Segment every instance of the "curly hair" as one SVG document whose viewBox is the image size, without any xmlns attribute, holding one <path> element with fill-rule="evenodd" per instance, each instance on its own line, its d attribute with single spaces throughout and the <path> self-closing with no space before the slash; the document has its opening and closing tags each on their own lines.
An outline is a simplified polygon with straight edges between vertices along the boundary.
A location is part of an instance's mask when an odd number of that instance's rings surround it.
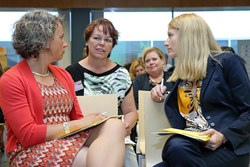
<svg viewBox="0 0 250 167">
<path fill-rule="evenodd" d="M 143 62 L 141 61 L 143 60 L 134 60 L 131 64 L 131 65 L 129 69 L 130 76 L 132 80 L 134 80 L 136 76 L 136 69 L 138 66 L 142 66 L 145 70 L 145 66 Z"/>
<path fill-rule="evenodd" d="M 18 54 L 23 58 L 27 59 L 31 57 L 38 57 L 40 51 L 45 49 L 48 48 L 48 43 L 50 39 L 53 39 L 59 23 L 61 24 L 63 19 L 48 13 L 48 12 L 41 10 L 34 10 L 24 15 L 20 20 L 16 22 L 14 26 L 15 30 L 12 36 L 12 44 L 17 54 Z"/>
</svg>

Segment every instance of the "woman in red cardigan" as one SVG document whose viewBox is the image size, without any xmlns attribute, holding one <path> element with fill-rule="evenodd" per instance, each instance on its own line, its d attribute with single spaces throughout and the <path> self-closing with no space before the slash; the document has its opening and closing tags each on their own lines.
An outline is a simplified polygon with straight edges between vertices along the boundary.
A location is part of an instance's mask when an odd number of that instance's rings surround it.
<svg viewBox="0 0 250 167">
<path fill-rule="evenodd" d="M 124 125 L 119 119 L 110 119 L 102 124 L 90 130 L 80 132 L 71 136 L 60 139 L 57 138 L 74 130 L 79 129 L 89 124 L 105 118 L 105 116 L 99 113 L 83 116 L 76 98 L 74 87 L 74 83 L 70 75 L 63 69 L 59 67 L 51 65 L 51 63 L 61 60 L 64 53 L 64 48 L 68 46 L 63 38 L 64 34 L 62 26 L 62 19 L 41 10 L 37 10 L 28 13 L 21 18 L 16 24 L 13 36 L 13 46 L 18 54 L 24 59 L 21 62 L 12 68 L 1 77 L 0 84 L 0 104 L 6 120 L 7 134 L 6 148 L 9 158 L 9 162 L 10 166 L 73 166 L 95 166 L 93 167 L 104 166 L 112 167 L 122 166 L 124 161 L 124 143 L 125 131 Z M 113 152 L 113 157 L 106 152 Z"/>
</svg>

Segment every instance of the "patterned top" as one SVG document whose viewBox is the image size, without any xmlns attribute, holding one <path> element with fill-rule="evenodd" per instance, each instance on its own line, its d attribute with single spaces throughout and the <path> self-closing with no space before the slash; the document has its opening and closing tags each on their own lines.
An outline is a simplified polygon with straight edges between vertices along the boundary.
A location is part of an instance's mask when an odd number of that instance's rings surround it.
<svg viewBox="0 0 250 167">
<path fill-rule="evenodd" d="M 39 87 L 40 87 L 42 96 L 44 100 L 43 99 L 44 117 L 43 122 L 46 124 L 56 124 L 70 121 L 69 115 L 73 107 L 73 99 L 67 91 L 57 79 L 58 78 L 54 78 L 55 83 L 51 86 L 49 86 L 38 83 Z"/>
<path fill-rule="evenodd" d="M 198 131 L 204 131 L 210 128 L 206 120 L 203 116 L 202 114 L 202 110 L 200 102 L 200 92 L 202 84 L 202 81 L 197 81 L 195 82 L 181 82 L 178 86 L 178 105 L 180 114 L 186 119 L 186 126 L 185 130 Z"/>
<path fill-rule="evenodd" d="M 75 82 L 75 87 L 76 95 L 82 95 L 86 96 L 90 95 L 109 94 L 117 94 L 118 96 L 118 105 L 119 107 L 121 103 L 124 98 L 129 92 L 131 88 L 132 84 L 132 82 L 128 72 L 125 68 L 120 66 L 121 65 L 116 65 L 115 67 L 110 70 L 100 74 L 95 73 L 83 67 L 78 63 L 77 63 L 65 69 L 72 75 L 72 77 Z"/>
<path fill-rule="evenodd" d="M 91 131 L 84 131 L 77 134 L 64 138 L 57 140 L 53 140 L 42 143 L 25 148 L 19 142 L 17 149 L 9 153 L 9 162 L 10 166 L 67 166 L 71 166 L 78 151 L 80 150 L 87 140 L 89 135 L 90 135 Z M 70 121 L 70 113 L 73 107 L 73 99 L 68 92 L 63 86 L 61 82 L 52 74 L 54 79 L 54 84 L 50 86 L 44 85 L 40 83 L 37 84 L 40 88 L 43 99 L 44 116 L 43 120 L 44 124 L 56 124 L 65 122 Z"/>
<path fill-rule="evenodd" d="M 56 124 L 70 121 L 69 115 L 73 107 L 73 99 L 67 91 L 57 79 L 58 78 L 54 78 L 55 83 L 51 86 L 49 86 L 38 83 L 39 87 L 40 87 L 42 96 L 44 100 L 43 99 L 44 117 L 43 122 L 46 124 Z"/>
</svg>

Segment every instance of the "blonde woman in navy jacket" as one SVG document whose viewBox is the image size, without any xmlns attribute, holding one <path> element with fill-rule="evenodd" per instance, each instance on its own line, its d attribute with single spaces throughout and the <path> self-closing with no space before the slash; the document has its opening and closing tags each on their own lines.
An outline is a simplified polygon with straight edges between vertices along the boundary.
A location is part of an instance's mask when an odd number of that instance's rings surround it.
<svg viewBox="0 0 250 167">
<path fill-rule="evenodd" d="M 168 48 L 169 56 L 176 59 L 175 69 L 168 81 L 176 81 L 175 85 L 165 102 L 165 111 L 168 118 L 174 128 L 182 129 L 201 132 L 200 135 L 210 135 L 211 139 L 207 143 L 202 143 L 189 138 L 178 135 L 172 136 L 165 144 L 162 154 L 163 162 L 155 166 L 181 167 L 185 166 L 200 167 L 233 167 L 237 166 L 244 167 L 248 167 L 249 162 L 250 142 L 250 85 L 248 76 L 243 61 L 238 55 L 226 52 L 222 52 L 215 40 L 209 27 L 203 19 L 195 14 L 185 14 L 175 18 L 169 23 L 168 38 L 164 44 Z M 161 90 L 156 86 L 151 93 L 153 100 L 158 102 L 163 95 L 165 88 Z"/>
</svg>

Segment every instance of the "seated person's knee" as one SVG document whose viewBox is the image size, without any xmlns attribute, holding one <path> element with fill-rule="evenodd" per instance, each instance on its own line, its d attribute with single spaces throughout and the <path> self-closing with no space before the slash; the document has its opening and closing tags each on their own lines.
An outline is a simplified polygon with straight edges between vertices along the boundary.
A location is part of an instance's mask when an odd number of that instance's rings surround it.
<svg viewBox="0 0 250 167">
<path fill-rule="evenodd" d="M 123 122 L 119 119 L 111 119 L 113 118 L 110 119 L 106 121 L 104 126 L 108 128 L 108 132 L 109 131 L 113 133 L 118 133 L 123 134 L 123 137 L 125 137 L 125 127 Z"/>
</svg>

